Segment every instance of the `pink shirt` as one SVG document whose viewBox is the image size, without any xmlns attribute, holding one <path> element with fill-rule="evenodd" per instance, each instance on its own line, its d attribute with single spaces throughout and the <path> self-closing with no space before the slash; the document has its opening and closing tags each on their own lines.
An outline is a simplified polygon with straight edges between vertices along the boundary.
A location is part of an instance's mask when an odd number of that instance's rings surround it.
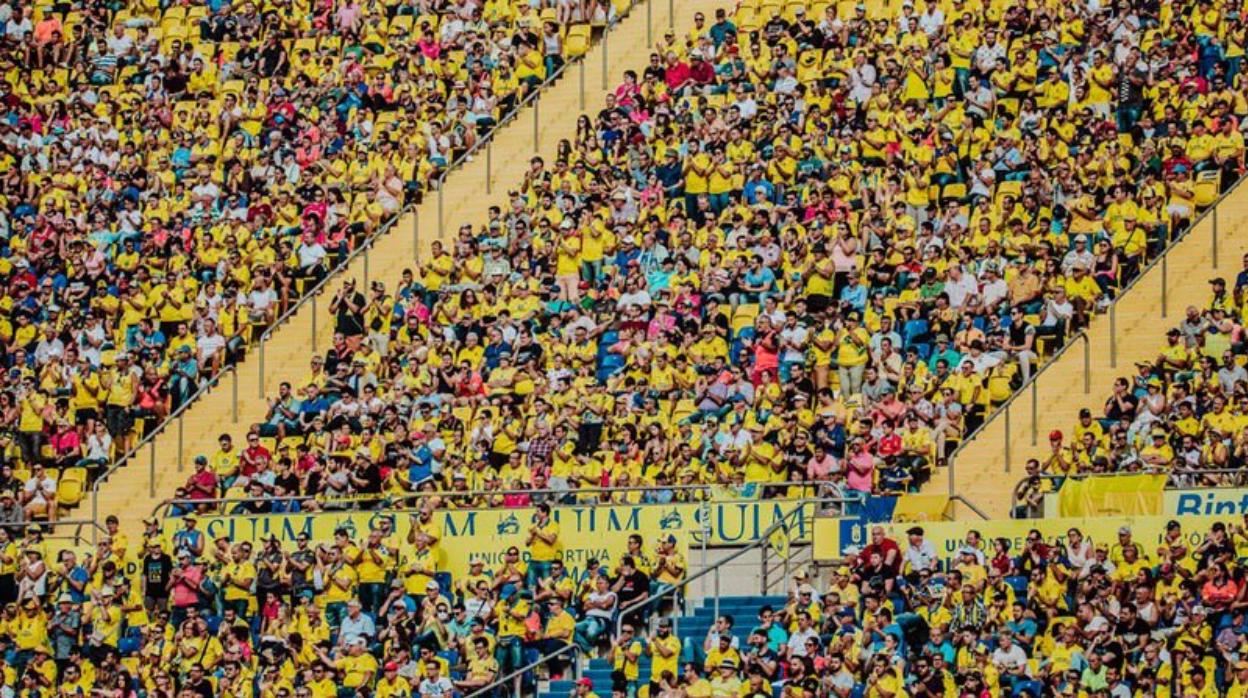
<svg viewBox="0 0 1248 698">
<path fill-rule="evenodd" d="M 847 485 L 851 489 L 864 492 L 871 492 L 873 485 L 874 458 L 870 454 L 864 451 L 851 456 L 848 460 Z"/>
<path fill-rule="evenodd" d="M 183 568 L 183 578 L 187 581 L 180 580 L 174 583 L 171 589 L 171 596 L 174 606 L 181 607 L 196 605 L 199 601 L 199 596 L 196 590 L 203 581 L 204 575 L 202 567 L 194 565 Z M 188 581 L 194 584 L 195 588 L 190 585 Z"/>
</svg>

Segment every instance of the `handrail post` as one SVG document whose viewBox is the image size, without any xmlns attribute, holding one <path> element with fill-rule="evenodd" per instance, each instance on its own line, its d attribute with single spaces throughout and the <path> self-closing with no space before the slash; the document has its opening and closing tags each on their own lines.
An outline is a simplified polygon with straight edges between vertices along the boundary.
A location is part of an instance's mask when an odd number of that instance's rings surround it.
<svg viewBox="0 0 1248 698">
<path fill-rule="evenodd" d="M 1160 295 L 1161 315 L 1162 319 L 1167 317 L 1167 296 L 1168 274 L 1168 255 L 1164 255 L 1161 259 L 1161 290 Z"/>
<path fill-rule="evenodd" d="M 1011 420 L 1012 402 L 1007 402 L 1005 409 L 1004 418 L 1005 439 L 1004 440 L 1004 471 L 1009 474 L 1011 466 Z"/>
<path fill-rule="evenodd" d="M 367 241 L 363 250 L 363 285 L 368 288 L 370 281 L 370 261 L 371 245 Z"/>
<path fill-rule="evenodd" d="M 258 398 L 263 400 L 265 396 L 265 339 L 262 335 L 258 347 L 259 357 L 258 370 L 259 368 L 258 385 Z"/>
<path fill-rule="evenodd" d="M 585 84 L 585 68 L 586 60 L 584 56 L 578 61 L 579 85 L 579 108 L 583 110 L 585 109 L 586 99 L 585 95 L 586 91 Z"/>
<path fill-rule="evenodd" d="M 708 563 L 708 540 L 710 533 L 709 516 L 710 518 L 709 503 L 704 499 L 700 505 L 701 515 L 701 564 L 702 570 L 707 569 Z M 702 596 L 706 597 L 706 579 L 704 575 L 701 584 L 701 590 Z"/>
<path fill-rule="evenodd" d="M 950 453 L 946 459 L 947 481 L 947 496 L 953 496 L 955 492 L 955 476 L 956 450 L 952 453 Z"/>
<path fill-rule="evenodd" d="M 238 371 L 236 366 L 231 369 L 232 375 L 232 419 L 233 423 L 237 424 L 239 420 L 238 399 Z"/>
<path fill-rule="evenodd" d="M 1081 335 L 1083 340 L 1084 356 L 1084 393 L 1089 395 L 1090 391 L 1090 341 L 1085 330 Z"/>
<path fill-rule="evenodd" d="M 653 13 L 653 0 L 646 3 L 646 36 L 647 48 L 653 47 L 652 15 Z"/>
<path fill-rule="evenodd" d="M 540 147 L 540 99 L 533 99 L 533 149 L 536 154 L 539 151 Z"/>
<path fill-rule="evenodd" d="M 674 29 L 674 23 L 675 19 L 674 14 L 674 0 L 668 0 L 668 29 Z"/>
<path fill-rule="evenodd" d="M 610 25 L 609 21 L 604 29 L 602 44 L 602 64 L 601 87 L 604 91 L 608 89 L 608 64 L 609 60 L 608 55 L 609 47 Z"/>
<path fill-rule="evenodd" d="M 486 193 L 490 195 L 492 188 L 492 144 L 493 140 L 491 139 L 486 146 L 486 176 L 485 181 Z"/>
<path fill-rule="evenodd" d="M 178 472 L 183 472 L 184 468 L 184 413 L 178 415 L 178 449 L 177 468 Z"/>
<path fill-rule="evenodd" d="M 1033 447 L 1037 445 L 1038 437 L 1038 395 L 1037 382 L 1034 376 L 1030 382 L 1031 398 L 1031 444 Z"/>
<path fill-rule="evenodd" d="M 155 498 L 155 469 L 156 457 L 155 440 L 154 438 L 149 441 L 149 498 Z"/>
<path fill-rule="evenodd" d="M 1116 325 L 1116 301 L 1111 303 L 1109 309 L 1110 331 L 1110 368 L 1117 368 L 1117 348 Z"/>
<path fill-rule="evenodd" d="M 1221 202 L 1216 202 L 1211 211 L 1212 223 L 1212 265 L 1215 270 L 1218 266 L 1218 213 L 1218 204 Z"/>
<path fill-rule="evenodd" d="M 313 353 L 317 352 L 318 318 L 317 297 L 320 294 L 313 293 L 311 300 L 311 348 Z"/>
<path fill-rule="evenodd" d="M 437 218 L 438 216 L 438 237 L 441 238 L 444 236 L 444 229 L 445 225 L 444 216 L 444 197 L 443 180 L 439 180 L 438 185 Z"/>
<path fill-rule="evenodd" d="M 760 595 L 765 595 L 768 584 L 769 570 L 767 551 L 767 546 L 763 544 L 760 548 L 761 587 L 760 590 Z M 718 589 L 716 595 L 718 597 Z"/>
<path fill-rule="evenodd" d="M 714 580 L 714 592 L 713 597 L 714 615 L 717 620 L 719 616 L 720 588 L 720 576 L 719 567 L 716 567 L 713 574 Z"/>
</svg>

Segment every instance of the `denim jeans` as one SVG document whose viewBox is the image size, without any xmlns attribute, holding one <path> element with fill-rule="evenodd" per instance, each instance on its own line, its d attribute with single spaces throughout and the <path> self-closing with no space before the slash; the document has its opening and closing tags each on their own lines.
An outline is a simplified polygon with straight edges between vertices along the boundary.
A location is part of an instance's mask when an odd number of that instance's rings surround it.
<svg viewBox="0 0 1248 698">
<path fill-rule="evenodd" d="M 551 576 L 551 570 L 553 561 L 540 561 L 530 560 L 528 564 L 528 569 L 526 575 L 526 586 L 530 589 L 536 589 L 540 580 L 547 578 Z"/>
<path fill-rule="evenodd" d="M 606 623 L 603 619 L 595 617 L 587 617 L 586 619 L 578 622 L 575 627 L 574 638 L 577 645 L 584 652 L 588 653 L 593 647 L 595 642 L 602 634 L 606 627 Z"/>
<path fill-rule="evenodd" d="M 499 675 L 504 676 L 522 667 L 522 646 L 519 636 L 510 636 L 498 639 L 496 649 L 496 660 L 499 665 Z"/>
</svg>

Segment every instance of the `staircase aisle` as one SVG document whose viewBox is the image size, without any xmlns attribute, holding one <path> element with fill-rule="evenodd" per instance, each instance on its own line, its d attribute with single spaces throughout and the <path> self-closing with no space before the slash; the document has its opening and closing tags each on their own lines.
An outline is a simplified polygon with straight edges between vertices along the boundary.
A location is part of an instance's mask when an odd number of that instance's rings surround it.
<svg viewBox="0 0 1248 698">
<path fill-rule="evenodd" d="M 1211 297 L 1209 278 L 1224 277 L 1232 287 L 1248 246 L 1248 185 L 1240 185 L 1221 202 L 1216 211 L 1218 262 L 1215 268 L 1213 252 L 1214 213 L 1205 216 L 1167 256 L 1164 270 L 1166 313 L 1162 316 L 1162 264 L 1154 265 L 1116 305 L 1116 366 L 1111 366 L 1110 315 L 1098 314 L 1089 327 L 1089 393 L 1084 392 L 1084 352 L 1079 340 L 1036 380 L 1036 427 L 1032 429 L 1033 404 L 1029 388 L 1019 395 L 1010 410 L 1008 447 L 1004 414 L 992 419 L 955 459 L 952 474 L 942 470 L 924 487 L 924 494 L 961 494 L 991 518 L 1008 517 L 1012 491 L 1022 477 L 1025 460 L 1034 457 L 1043 461 L 1048 452 L 1048 433 L 1057 428 L 1069 438 L 1081 407 L 1100 415 L 1116 378 L 1133 376 L 1135 361 L 1154 361 L 1164 343 L 1165 329 L 1180 323 L 1188 306 L 1206 307 Z M 971 518 L 971 513 L 961 506 L 958 518 Z"/>
</svg>

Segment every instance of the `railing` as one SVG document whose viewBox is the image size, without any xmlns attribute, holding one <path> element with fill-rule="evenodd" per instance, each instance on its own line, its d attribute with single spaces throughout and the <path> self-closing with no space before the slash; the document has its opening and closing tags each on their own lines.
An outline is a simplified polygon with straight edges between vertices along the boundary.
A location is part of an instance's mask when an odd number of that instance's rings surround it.
<svg viewBox="0 0 1248 698">
<path fill-rule="evenodd" d="M 618 610 L 615 626 L 615 631 L 617 636 L 626 616 L 652 606 L 657 606 L 669 596 L 674 603 L 693 582 L 708 578 L 712 579 L 713 590 L 711 595 L 715 616 L 719 616 L 719 605 L 721 581 L 721 571 L 724 567 L 760 547 L 765 550 L 773 545 L 773 537 L 776 533 L 783 532 L 787 535 L 789 531 L 800 528 L 805 515 L 805 504 L 798 504 L 794 509 L 788 512 L 775 521 L 753 541 L 730 555 L 718 561 L 714 565 L 688 577 L 679 583 Z M 673 616 L 673 634 L 678 633 L 679 616 Z M 762 586 L 766 589 L 767 585 L 765 579 Z"/>
<path fill-rule="evenodd" d="M 1168 313 L 1168 256 L 1175 246 L 1184 240 L 1207 218 L 1211 218 L 1211 255 L 1213 268 L 1217 270 L 1219 262 L 1219 233 L 1218 210 L 1220 204 L 1240 187 L 1248 177 L 1241 177 L 1195 217 L 1181 234 L 1175 235 L 1169 230 L 1166 245 L 1159 254 L 1120 290 L 1107 309 L 1109 318 L 1110 368 L 1117 368 L 1117 306 L 1154 267 L 1160 267 L 1161 280 L 1159 297 L 1162 318 L 1166 318 Z M 975 431 L 964 436 L 960 445 L 947 457 L 948 491 L 951 496 L 955 491 L 955 461 L 959 453 L 967 446 L 999 416 L 1003 414 L 1005 438 L 1004 451 L 1004 471 L 1007 475 L 1011 469 L 1011 406 L 1023 391 L 1030 386 L 1032 396 L 1031 417 L 1031 445 L 1037 445 L 1038 428 L 1036 380 L 1064 354 L 1076 337 L 1084 341 L 1084 394 L 1090 394 L 1090 343 L 1085 329 L 1069 341 L 1031 376 L 1030 381 L 994 410 Z"/>
<path fill-rule="evenodd" d="M 310 289 L 306 290 L 300 299 L 268 325 L 255 343 L 259 362 L 258 398 L 262 400 L 267 396 L 267 380 L 265 348 L 272 335 L 306 305 L 311 305 L 311 321 L 310 342 L 313 353 L 317 352 L 319 314 L 317 306 L 320 294 L 332 281 L 336 281 L 339 273 L 344 270 L 359 256 L 364 255 L 363 275 L 365 287 L 369 285 L 369 254 L 374 243 L 390 231 L 408 212 L 413 213 L 414 222 L 413 229 L 414 239 L 418 239 L 418 227 L 415 223 L 415 204 L 406 204 L 396 215 L 367 237 L 329 271 Z"/>
<path fill-rule="evenodd" d="M 440 238 L 445 236 L 444 193 L 444 182 L 449 173 L 485 149 L 485 191 L 486 195 L 492 194 L 493 166 L 493 134 L 503 127 L 518 119 L 523 108 L 532 103 L 533 129 L 533 152 L 539 152 L 541 145 L 541 127 L 540 104 L 535 98 L 549 85 L 557 81 L 568 71 L 573 61 L 565 61 L 554 73 L 546 78 L 541 85 L 522 100 L 484 136 L 477 140 L 472 147 L 455 158 L 437 182 L 436 189 L 438 193 L 437 214 L 437 230 Z M 613 19 L 609 19 L 603 28 L 602 38 L 601 88 L 604 92 L 609 89 L 609 37 L 614 26 L 628 16 L 640 0 L 632 0 L 628 6 Z M 579 88 L 579 109 L 583 111 L 586 107 L 585 75 L 588 52 L 577 57 Z M 653 45 L 653 3 L 658 0 L 647 0 L 646 7 L 647 46 Z M 674 27 L 674 0 L 668 0 L 669 10 L 669 28 Z"/>
<path fill-rule="evenodd" d="M 1086 330 L 1075 335 L 1032 374 L 1027 382 L 994 409 L 974 431 L 963 436 L 960 445 L 947 457 L 947 492 L 951 497 L 956 496 L 955 473 L 957 455 L 993 422 L 997 415 L 1004 413 L 1005 424 L 1004 471 L 1008 474 L 1011 468 L 1012 447 L 1011 424 L 1012 406 L 1024 393 L 1029 391 L 1031 396 L 1030 420 L 1031 424 L 1031 443 L 1034 447 L 1038 442 L 1038 381 L 1044 373 L 1060 359 L 1078 340 L 1082 341 L 1084 357 L 1083 388 L 1084 394 L 1090 394 L 1090 342 Z M 970 502 L 959 497 L 965 503 L 974 508 Z"/>
<path fill-rule="evenodd" d="M 207 505 L 221 505 L 222 515 L 230 515 L 230 505 L 241 505 L 257 501 L 306 502 L 341 505 L 380 504 L 386 511 L 415 511 L 423 501 L 488 498 L 513 495 L 572 497 L 579 499 L 569 504 L 611 503 L 609 497 L 623 494 L 668 492 L 706 495 L 703 499 L 674 499 L 670 502 L 660 501 L 642 501 L 637 504 L 654 504 L 744 501 L 756 501 L 764 499 L 783 501 L 780 497 L 765 498 L 764 493 L 769 489 L 787 490 L 792 487 L 815 490 L 814 497 L 819 501 L 842 507 L 856 503 L 860 499 L 828 497 L 821 490 L 830 483 L 822 481 L 800 481 L 781 483 L 755 483 L 759 494 L 722 497 L 716 497 L 721 493 L 731 493 L 730 487 L 717 485 L 683 485 L 616 487 L 570 489 L 486 490 L 412 493 L 394 497 L 349 497 L 338 499 L 325 499 L 314 496 L 215 498 L 198 499 L 182 498 L 169 498 L 156 503 L 151 516 L 169 518 L 169 510 L 175 507 L 190 509 Z M 585 496 L 597 498 L 595 502 L 578 501 Z"/>
<path fill-rule="evenodd" d="M 1189 483 L 1184 480 L 1210 475 L 1230 475 L 1235 479 L 1234 486 L 1242 486 L 1248 483 L 1248 471 L 1240 468 L 1194 469 L 1170 469 L 1160 466 L 1147 466 L 1135 471 L 1118 471 L 1101 473 L 1089 472 L 1081 472 L 1064 475 L 1052 473 L 1040 473 L 1022 478 L 1012 488 L 1010 516 L 1015 519 L 1014 513 L 1023 505 L 1020 498 L 1025 487 L 1035 478 L 1059 484 L 1064 481 L 1144 475 L 1167 475 L 1166 488 L 1198 489 L 1225 486 L 1227 482 L 1203 486 Z M 1055 487 L 1044 495 L 1057 495 L 1060 489 Z M 1037 518 L 1034 516 L 1020 518 Z M 1043 510 L 1038 513 L 1043 516 Z"/>
<path fill-rule="evenodd" d="M 527 674 L 548 663 L 552 660 L 568 655 L 573 679 L 579 675 L 579 647 L 573 642 L 559 649 L 544 656 L 502 677 L 497 678 L 494 682 L 473 692 L 468 694 L 466 698 L 480 698 L 488 696 L 492 698 L 504 695 L 503 691 L 510 686 L 512 690 L 510 694 L 511 698 L 519 698 L 522 693 L 523 678 Z"/>
<path fill-rule="evenodd" d="M 186 411 L 207 392 L 217 385 L 227 374 L 232 376 L 234 393 L 233 420 L 238 422 L 237 397 L 237 364 L 231 364 L 202 383 L 196 391 L 165 419 L 122 456 L 114 460 L 106 470 L 93 481 L 91 489 L 91 521 L 99 521 L 99 493 L 103 484 L 119 469 L 146 446 L 149 450 L 149 460 L 148 477 L 149 497 L 155 497 L 155 477 L 156 463 L 155 440 L 175 420 L 178 426 L 178 445 L 177 468 L 180 473 L 185 467 L 184 438 L 184 418 Z"/>
<path fill-rule="evenodd" d="M 721 579 L 721 571 L 729 564 L 758 547 L 770 545 L 770 537 L 782 528 L 788 528 L 794 518 L 802 516 L 803 504 L 799 505 L 776 521 L 748 545 L 703 570 L 660 592 L 622 608 L 617 608 L 614 629 L 617 637 L 625 616 L 659 603 L 669 596 L 675 601 L 680 593 L 688 589 L 693 582 L 698 581 L 704 584 L 707 579 L 713 579 L 713 594 L 714 613 L 718 617 Z M 469 694 L 466 698 L 481 698 L 488 695 L 499 695 L 496 691 L 511 689 L 511 698 L 521 698 L 524 676 L 552 660 L 571 654 L 573 677 L 579 673 L 578 648 L 574 643 L 541 657 L 508 674 L 498 678 L 491 684 Z M 673 634 L 678 633 L 679 615 L 673 615 Z"/>
<path fill-rule="evenodd" d="M 1211 256 L 1212 266 L 1216 270 L 1219 264 L 1219 236 L 1218 207 L 1228 196 L 1235 192 L 1248 177 L 1241 177 L 1199 214 L 1179 236 L 1171 236 L 1161 254 L 1137 274 L 1121 291 L 1108 308 L 1110 327 L 1110 368 L 1117 368 L 1117 333 L 1116 310 L 1117 302 L 1127 295 L 1145 275 L 1155 267 L 1160 266 L 1161 281 L 1159 295 L 1161 316 L 1164 320 L 1168 314 L 1168 253 L 1201 223 L 1206 217 L 1211 218 Z"/>
<path fill-rule="evenodd" d="M 793 565 L 802 563 L 802 559 L 795 559 L 794 546 L 798 541 L 798 537 L 794 535 L 795 527 L 788 525 L 786 517 L 776 523 L 783 524 L 768 539 L 768 545 L 760 546 L 760 562 L 761 574 L 760 595 L 766 595 L 777 583 L 784 584 L 789 578 Z M 799 506 L 791 515 L 798 518 L 796 530 L 805 530 L 806 517 Z M 795 555 L 803 555 L 813 561 L 813 545 L 803 546 L 804 553 L 800 551 Z M 778 577 L 771 575 L 774 568 L 773 559 L 779 561 L 782 574 Z M 810 513 L 808 518 L 812 523 L 815 516 L 821 514 L 816 506 Z M 775 536 L 779 533 L 783 533 L 782 541 L 778 546 Z"/>
<path fill-rule="evenodd" d="M 8 524 L 0 524 L 0 528 L 4 528 L 11 531 L 20 530 L 36 525 L 41 526 L 44 532 L 42 537 L 44 541 L 55 540 L 66 540 L 73 546 L 78 546 L 89 540 L 94 546 L 98 541 L 98 534 L 107 530 L 93 519 L 75 518 L 51 520 L 26 520 L 20 523 Z M 84 531 L 91 531 L 89 537 Z M 48 560 L 49 565 L 54 561 Z"/>
<path fill-rule="evenodd" d="M 964 496 L 956 494 L 950 497 L 950 502 L 960 503 L 965 506 L 981 520 L 989 520 L 991 517 L 970 500 Z M 955 517 L 946 514 L 946 520 L 954 520 Z"/>
</svg>

